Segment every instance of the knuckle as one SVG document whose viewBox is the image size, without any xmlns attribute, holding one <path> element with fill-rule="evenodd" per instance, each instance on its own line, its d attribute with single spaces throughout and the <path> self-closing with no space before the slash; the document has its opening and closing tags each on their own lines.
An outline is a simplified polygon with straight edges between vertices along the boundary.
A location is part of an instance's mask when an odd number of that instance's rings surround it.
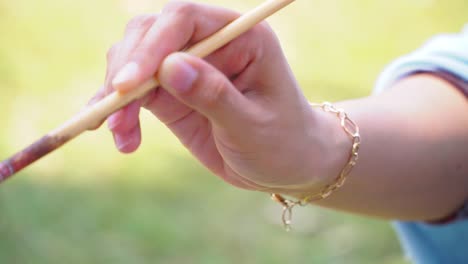
<svg viewBox="0 0 468 264">
<path fill-rule="evenodd" d="M 141 24 L 142 18 L 143 20 L 145 16 L 143 15 L 139 15 L 141 16 L 137 16 L 130 19 L 125 27 L 127 32 L 139 27 L 142 23 Z"/>
<path fill-rule="evenodd" d="M 143 17 L 141 21 L 141 25 L 146 28 L 151 27 L 156 21 L 159 15 L 157 14 L 148 14 Z"/>
<path fill-rule="evenodd" d="M 141 44 L 139 48 L 135 49 L 131 55 L 130 60 L 137 63 L 144 71 L 149 70 L 148 67 L 153 68 L 154 63 L 155 59 L 153 59 L 157 57 L 157 52 L 161 52 L 160 51 L 152 47 L 151 45 Z M 156 68 L 152 70 L 156 71 Z"/>
<path fill-rule="evenodd" d="M 253 27 L 239 38 L 240 39 L 244 40 L 249 45 L 257 46 L 262 44 L 263 43 L 270 43 L 268 42 L 276 41 L 276 35 L 271 27 L 267 22 L 263 21 Z"/>
<path fill-rule="evenodd" d="M 202 96 L 203 96 L 203 100 L 206 107 L 211 108 L 209 107 L 214 107 L 225 100 L 228 90 L 226 84 L 226 80 L 220 75 L 215 76 L 217 77 L 212 77 L 209 82 L 207 86 L 212 88 L 210 89 L 203 89 L 200 91 Z"/>
<path fill-rule="evenodd" d="M 270 26 L 268 22 L 264 21 L 263 21 L 258 24 L 259 31 L 260 30 L 267 33 L 272 33 L 273 31 L 272 27 Z"/>
<path fill-rule="evenodd" d="M 157 19 L 157 15 L 155 14 L 143 14 L 145 15 L 141 15 L 131 18 L 133 19 L 130 19 L 126 26 L 126 32 L 132 31 L 136 29 L 138 29 L 142 27 L 148 27 L 152 25 L 156 20 Z"/>
<path fill-rule="evenodd" d="M 173 1 L 166 5 L 165 9 L 164 7 L 164 12 L 170 13 L 174 14 L 178 16 L 192 16 L 196 8 L 196 4 L 190 2 L 180 1 Z"/>
<path fill-rule="evenodd" d="M 265 21 L 264 21 L 253 27 L 252 31 L 251 31 L 254 36 L 259 36 L 263 38 L 271 39 L 275 34 L 273 30 L 269 24 Z"/>
</svg>

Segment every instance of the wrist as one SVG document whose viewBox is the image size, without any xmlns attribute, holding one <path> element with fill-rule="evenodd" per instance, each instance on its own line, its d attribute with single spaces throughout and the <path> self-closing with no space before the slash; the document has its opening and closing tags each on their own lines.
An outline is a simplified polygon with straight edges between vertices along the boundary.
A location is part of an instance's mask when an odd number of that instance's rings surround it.
<svg viewBox="0 0 468 264">
<path fill-rule="evenodd" d="M 330 126 L 329 118 L 325 118 L 321 119 L 319 114 L 315 111 L 314 122 L 310 122 L 316 130 L 322 133 L 306 133 L 311 136 L 311 143 L 315 143 L 311 156 L 322 157 L 310 163 L 316 166 L 310 167 L 310 171 L 313 181 L 313 185 L 308 181 L 299 189 L 292 195 L 297 197 L 297 200 L 290 200 L 277 193 L 272 193 L 272 199 L 283 206 L 282 220 L 286 230 L 290 229 L 292 217 L 292 209 L 297 205 L 303 206 L 311 202 L 318 201 L 326 198 L 343 186 L 349 174 L 356 164 L 358 159 L 358 154 L 361 142 L 361 138 L 358 125 L 353 121 L 343 109 L 337 108 L 331 104 L 326 102 L 322 104 L 311 104 L 312 106 L 321 108 L 324 112 L 333 114 L 339 119 L 339 126 L 344 134 L 351 139 L 351 152 L 342 151 L 346 146 L 343 136 L 339 136 L 337 130 Z M 347 160 L 341 170 L 337 173 L 335 173 L 337 166 L 343 160 Z M 314 176 L 314 173 L 322 173 L 321 176 Z M 327 142 L 332 142 L 328 145 L 324 140 L 325 138 Z M 340 153 L 349 153 L 344 155 Z"/>
<path fill-rule="evenodd" d="M 344 130 L 337 115 L 323 110 L 322 108 L 309 106 L 307 109 L 307 138 L 305 142 L 306 151 L 302 158 L 303 168 L 302 183 L 293 189 L 290 189 L 284 193 L 298 198 L 303 198 L 312 194 L 319 193 L 323 191 L 326 187 L 335 182 L 349 161 L 353 142 Z"/>
</svg>

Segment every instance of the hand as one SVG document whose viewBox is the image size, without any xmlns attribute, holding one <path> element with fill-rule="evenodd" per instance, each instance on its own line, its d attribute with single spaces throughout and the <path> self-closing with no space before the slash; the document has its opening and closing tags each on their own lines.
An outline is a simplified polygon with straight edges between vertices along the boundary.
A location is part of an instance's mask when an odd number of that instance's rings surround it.
<svg viewBox="0 0 468 264">
<path fill-rule="evenodd" d="M 298 86 L 273 32 L 266 23 L 262 23 L 203 60 L 186 54 L 177 52 L 209 36 L 239 16 L 236 12 L 205 5 L 173 2 L 164 8 L 161 14 L 136 17 L 128 25 L 123 39 L 108 52 L 108 65 L 105 86 L 98 94 L 99 98 L 115 89 L 123 93 L 143 83 L 157 72 L 161 87 L 153 90 L 146 97 L 135 102 L 109 117 L 108 124 L 113 133 L 116 145 L 121 152 L 128 153 L 135 151 L 142 142 L 138 115 L 141 107 L 148 109 L 173 132 L 198 160 L 214 173 L 233 185 L 245 189 L 295 194 L 313 190 L 327 181 L 327 175 L 336 176 L 337 171 L 330 171 L 330 154 L 322 140 L 324 133 L 334 133 L 325 122 L 321 122 L 323 115 L 313 111 Z"/>
</svg>

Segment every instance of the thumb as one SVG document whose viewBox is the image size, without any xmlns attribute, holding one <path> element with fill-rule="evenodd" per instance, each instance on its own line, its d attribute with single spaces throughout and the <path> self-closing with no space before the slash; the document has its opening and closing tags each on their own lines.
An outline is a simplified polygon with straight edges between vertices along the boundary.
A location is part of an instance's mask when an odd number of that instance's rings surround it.
<svg viewBox="0 0 468 264">
<path fill-rule="evenodd" d="M 256 106 L 250 101 L 239 91 L 234 86 L 225 75 L 203 60 L 185 53 L 175 53 L 168 56 L 164 61 L 159 69 L 158 76 L 161 85 L 182 102 L 202 114 L 215 124 L 221 127 L 238 130 L 241 124 L 247 124 L 253 120 Z"/>
</svg>

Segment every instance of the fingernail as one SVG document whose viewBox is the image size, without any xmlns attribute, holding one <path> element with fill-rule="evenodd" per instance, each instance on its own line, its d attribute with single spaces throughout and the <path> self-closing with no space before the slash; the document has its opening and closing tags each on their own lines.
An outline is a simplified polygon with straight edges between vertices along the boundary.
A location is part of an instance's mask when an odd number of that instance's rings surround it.
<svg viewBox="0 0 468 264">
<path fill-rule="evenodd" d="M 117 88 L 123 85 L 127 84 L 135 79 L 139 72 L 139 66 L 135 62 L 131 62 L 127 64 L 117 73 L 112 82 L 113 88 Z"/>
<path fill-rule="evenodd" d="M 114 138 L 116 146 L 119 150 L 123 150 L 131 143 L 131 139 L 130 139 L 127 137 L 122 136 L 118 134 L 114 134 Z"/>
<path fill-rule="evenodd" d="M 198 77 L 198 73 L 194 67 L 183 59 L 180 55 L 176 55 L 169 58 L 169 66 L 166 78 L 168 85 L 172 88 L 178 92 L 182 93 L 190 90 L 194 83 Z"/>
</svg>

